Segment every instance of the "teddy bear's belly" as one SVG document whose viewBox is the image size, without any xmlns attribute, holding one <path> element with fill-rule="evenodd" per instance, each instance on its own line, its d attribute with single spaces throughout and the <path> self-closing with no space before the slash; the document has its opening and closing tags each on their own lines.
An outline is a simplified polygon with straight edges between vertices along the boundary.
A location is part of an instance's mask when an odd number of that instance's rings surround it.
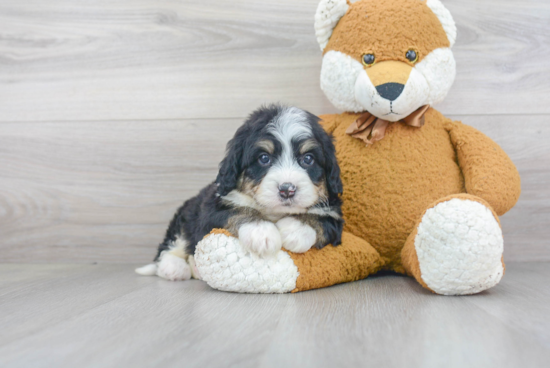
<svg viewBox="0 0 550 368">
<path fill-rule="evenodd" d="M 360 141 L 346 135 L 344 130 L 339 129 L 335 132 L 337 153 L 342 172 L 342 179 L 344 184 L 343 211 L 346 222 L 345 230 L 368 241 L 384 257 L 388 260 L 387 268 L 403 272 L 400 257 L 400 252 L 407 238 L 426 209 L 437 200 L 448 195 L 465 192 L 463 176 L 457 162 L 456 154 L 446 130 L 428 125 L 420 129 L 410 127 L 399 123 L 390 125 L 384 139 L 369 147 Z"/>
</svg>

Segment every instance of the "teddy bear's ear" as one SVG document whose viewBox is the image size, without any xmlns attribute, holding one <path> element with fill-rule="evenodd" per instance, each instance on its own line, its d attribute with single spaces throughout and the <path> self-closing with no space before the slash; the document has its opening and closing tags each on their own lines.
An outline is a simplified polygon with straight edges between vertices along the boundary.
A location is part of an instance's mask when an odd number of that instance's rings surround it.
<svg viewBox="0 0 550 368">
<path fill-rule="evenodd" d="M 321 0 L 317 9 L 315 17 L 315 30 L 317 39 L 322 51 L 324 51 L 332 34 L 334 28 L 347 11 L 349 7 L 347 0 Z"/>
<path fill-rule="evenodd" d="M 427 0 L 426 4 L 439 19 L 446 33 L 450 43 L 450 46 L 453 47 L 455 43 L 457 36 L 457 28 L 453 18 L 449 10 L 438 0 Z"/>
</svg>

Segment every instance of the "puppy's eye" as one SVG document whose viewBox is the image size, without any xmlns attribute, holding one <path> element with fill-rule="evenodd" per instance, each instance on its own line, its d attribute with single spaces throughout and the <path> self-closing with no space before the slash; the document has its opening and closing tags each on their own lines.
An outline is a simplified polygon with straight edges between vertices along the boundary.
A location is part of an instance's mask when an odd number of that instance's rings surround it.
<svg viewBox="0 0 550 368">
<path fill-rule="evenodd" d="M 415 50 L 411 49 L 409 50 L 408 50 L 406 54 L 406 58 L 412 63 L 416 63 L 418 60 L 418 54 Z"/>
<path fill-rule="evenodd" d="M 372 66 L 375 62 L 375 55 L 371 53 L 363 55 L 363 56 L 362 60 L 364 65 L 368 66 Z"/>
<path fill-rule="evenodd" d="M 271 163 L 271 159 L 269 155 L 264 153 L 259 156 L 258 161 L 262 166 L 266 166 L 270 164 Z"/>
<path fill-rule="evenodd" d="M 309 154 L 306 154 L 302 159 L 302 165 L 305 166 L 309 166 L 313 165 L 315 161 L 313 155 Z"/>
</svg>

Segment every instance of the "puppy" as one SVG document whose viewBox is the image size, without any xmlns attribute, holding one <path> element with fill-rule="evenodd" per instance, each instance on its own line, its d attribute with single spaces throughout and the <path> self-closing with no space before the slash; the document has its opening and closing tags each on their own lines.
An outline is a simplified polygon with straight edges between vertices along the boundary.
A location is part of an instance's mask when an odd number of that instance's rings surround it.
<svg viewBox="0 0 550 368">
<path fill-rule="evenodd" d="M 283 248 L 300 254 L 313 247 L 322 248 L 330 244 L 335 246 L 340 244 L 343 224 L 340 195 L 343 191 L 339 168 L 332 139 L 320 126 L 318 117 L 295 107 L 273 106 L 263 107 L 252 113 L 227 146 L 226 156 L 221 163 L 216 181 L 206 187 L 195 197 L 187 201 L 177 211 L 168 228 L 164 241 L 160 244 L 153 264 L 136 269 L 137 273 L 145 275 L 157 275 L 169 280 L 185 280 L 194 277 L 199 278 L 194 265 L 193 257 L 197 243 L 214 228 L 224 228 L 237 237 L 247 251 L 266 258 Z"/>
</svg>

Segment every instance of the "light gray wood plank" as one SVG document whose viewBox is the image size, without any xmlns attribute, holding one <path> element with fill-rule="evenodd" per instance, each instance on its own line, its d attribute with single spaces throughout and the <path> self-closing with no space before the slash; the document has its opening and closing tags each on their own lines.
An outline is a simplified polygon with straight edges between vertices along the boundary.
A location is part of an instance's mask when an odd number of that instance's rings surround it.
<svg viewBox="0 0 550 368">
<path fill-rule="evenodd" d="M 0 123 L 0 204 L 0 262 L 108 262 L 112 263 L 147 262 L 153 257 L 155 247 L 161 239 L 168 223 L 177 207 L 214 179 L 227 142 L 241 123 L 239 119 L 217 120 L 195 120 L 170 121 L 31 123 Z M 546 246 L 550 235 L 550 191 L 547 185 L 550 181 L 550 147 L 547 143 L 550 138 L 548 123 L 550 116 L 530 116 L 526 122 L 515 116 L 452 116 L 480 129 L 503 147 L 510 155 L 518 167 L 523 179 L 523 194 L 517 206 L 502 218 L 505 240 L 505 260 L 510 261 L 550 260 L 550 247 Z"/>
<path fill-rule="evenodd" d="M 484 294 L 473 296 L 469 301 L 494 316 L 507 325 L 519 330 L 536 338 L 546 346 L 550 348 L 550 319 L 544 316 L 550 316 L 550 304 L 539 302 L 550 298 L 550 269 L 549 264 L 525 263 L 513 263 L 506 269 L 505 280 L 497 292 L 491 292 L 491 298 L 486 298 Z"/>
<path fill-rule="evenodd" d="M 548 106 L 548 89 L 550 89 L 550 65 L 542 60 L 550 56 L 550 23 L 546 20 L 550 19 L 550 3 L 544 0 L 529 0 L 519 3 L 513 0 L 441 0 L 452 13 L 458 28 L 458 37 L 454 52 L 457 63 L 457 79 L 448 96 L 438 108 L 448 114 L 507 114 L 526 115 L 542 113 L 547 114 L 548 110 L 538 107 L 540 103 Z"/>
<path fill-rule="evenodd" d="M 42 265 L 38 266 L 28 265 L 2 265 L 0 269 L 6 270 L 3 276 L 5 282 L 0 285 L 0 315 L 6 316 L 0 320 L 0 345 L 8 344 L 20 338 L 36 333 L 82 314 L 96 307 L 151 284 L 155 284 L 160 279 L 152 278 L 141 278 L 129 277 L 132 273 L 132 268 L 127 266 L 120 267 L 84 265 Z"/>
<path fill-rule="evenodd" d="M 0 342 L 0 365 L 4 366 L 29 364 L 35 366 L 58 365 L 61 361 L 68 366 L 75 364 L 80 367 L 106 366 L 156 366 L 161 365 L 176 366 L 184 362 L 193 366 L 204 366 L 213 360 L 224 366 L 253 366 L 265 348 L 288 299 L 286 295 L 254 295 L 248 296 L 218 292 L 210 288 L 202 281 L 170 282 L 154 277 L 141 277 L 133 273 L 133 266 L 105 266 L 96 266 L 96 273 L 106 271 L 105 276 L 113 286 L 102 285 L 105 289 L 102 293 L 113 292 L 122 287 L 126 289 L 113 303 L 95 294 L 100 290 L 69 289 L 64 293 L 72 297 L 66 301 L 68 307 L 74 304 L 79 308 L 82 303 L 79 298 L 85 293 L 103 301 L 95 307 L 69 316 L 55 325 L 42 327 L 39 331 L 22 338 L 14 338 L 8 342 Z M 55 341 L 59 329 L 65 329 L 64 336 L 74 332 L 73 337 L 59 345 L 48 343 Z M 34 298 L 43 301 L 33 307 L 39 310 L 56 302 L 52 299 L 41 300 L 42 293 L 38 292 Z M 21 357 L 15 346 L 32 345 L 33 354 Z M 92 275 L 88 275 L 88 280 L 79 284 L 86 286 L 97 283 Z M 136 285 L 140 281 L 146 286 L 134 291 L 126 285 Z M 238 343 L 239 339 L 253 339 L 253 343 Z M 8 300 L 9 305 L 16 305 L 22 300 Z M 11 319 L 15 321 L 22 319 L 24 314 Z M 60 285 L 56 290 L 62 292 L 64 286 Z M 38 336 L 47 336 L 44 342 L 40 341 L 43 337 Z M 42 318 L 37 323 L 43 325 Z"/>
<path fill-rule="evenodd" d="M 0 124 L 0 210 L 2 225 L 0 247 L 0 261 L 31 262 L 49 261 L 58 262 L 83 262 L 106 261 L 122 263 L 149 261 L 154 254 L 154 247 L 160 242 L 169 220 L 184 200 L 196 194 L 200 188 L 213 181 L 227 142 L 241 122 L 233 120 L 192 121 L 76 123 Z"/>
<path fill-rule="evenodd" d="M 550 324 L 548 309 L 550 294 L 539 292 L 550 280 L 548 263 L 517 264 L 512 262 L 503 281 L 496 287 L 477 296 L 457 297 L 436 296 L 422 289 L 413 279 L 391 275 L 376 277 L 362 281 L 304 293 L 280 295 L 242 295 L 214 291 L 201 281 L 173 282 L 133 275 L 130 265 L 84 266 L 81 274 L 71 272 L 65 279 L 58 272 L 60 284 L 43 285 L 39 283 L 21 293 L 0 299 L 0 312 L 19 305 L 24 311 L 14 314 L 0 313 L 0 324 L 9 323 L 2 331 L 7 337 L 16 332 L 14 338 L 0 342 L 0 366 L 5 367 L 151 367 L 202 367 L 206 366 L 241 367 L 332 367 L 336 366 L 409 367 L 546 367 L 550 354 L 550 346 L 536 323 Z M 21 265 L 27 273 L 44 273 L 42 265 Z M 19 323 L 29 324 L 34 321 L 36 328 L 21 335 Z M 504 307 L 515 315 L 516 323 L 502 316 Z M 51 324 L 43 314 L 58 320 Z"/>
<path fill-rule="evenodd" d="M 283 315 L 269 350 L 263 357 L 262 366 L 269 367 L 294 366 L 298 367 L 337 366 L 398 367 L 517 367 L 526 364 L 530 366 L 544 366 L 550 351 L 528 333 L 522 334 L 470 303 L 468 297 L 446 297 L 436 296 L 423 289 L 412 279 L 395 277 L 390 281 L 385 277 L 377 277 L 370 280 L 298 295 L 294 303 L 290 304 Z M 493 293 L 500 294 L 500 290 L 496 288 L 484 297 L 491 300 Z M 527 356 L 522 353 L 532 351 L 534 355 Z M 345 337 L 340 333 L 343 329 L 347 330 Z M 544 314 L 537 314 L 539 318 L 546 319 Z"/>
<path fill-rule="evenodd" d="M 258 0 L 221 1 L 161 0 L 126 0 L 82 2 L 24 0 L 18 1 L 0 0 L 0 121 L 120 120 L 243 117 L 260 103 L 282 101 L 309 109 L 318 114 L 335 111 L 319 89 L 321 55 L 314 35 L 313 20 L 318 0 L 269 2 Z M 459 36 L 455 51 L 458 67 L 457 82 L 440 109 L 447 114 L 550 114 L 550 66 L 547 62 L 550 56 L 550 3 L 542 0 L 517 1 L 513 0 L 445 0 L 458 24 Z"/>
</svg>

